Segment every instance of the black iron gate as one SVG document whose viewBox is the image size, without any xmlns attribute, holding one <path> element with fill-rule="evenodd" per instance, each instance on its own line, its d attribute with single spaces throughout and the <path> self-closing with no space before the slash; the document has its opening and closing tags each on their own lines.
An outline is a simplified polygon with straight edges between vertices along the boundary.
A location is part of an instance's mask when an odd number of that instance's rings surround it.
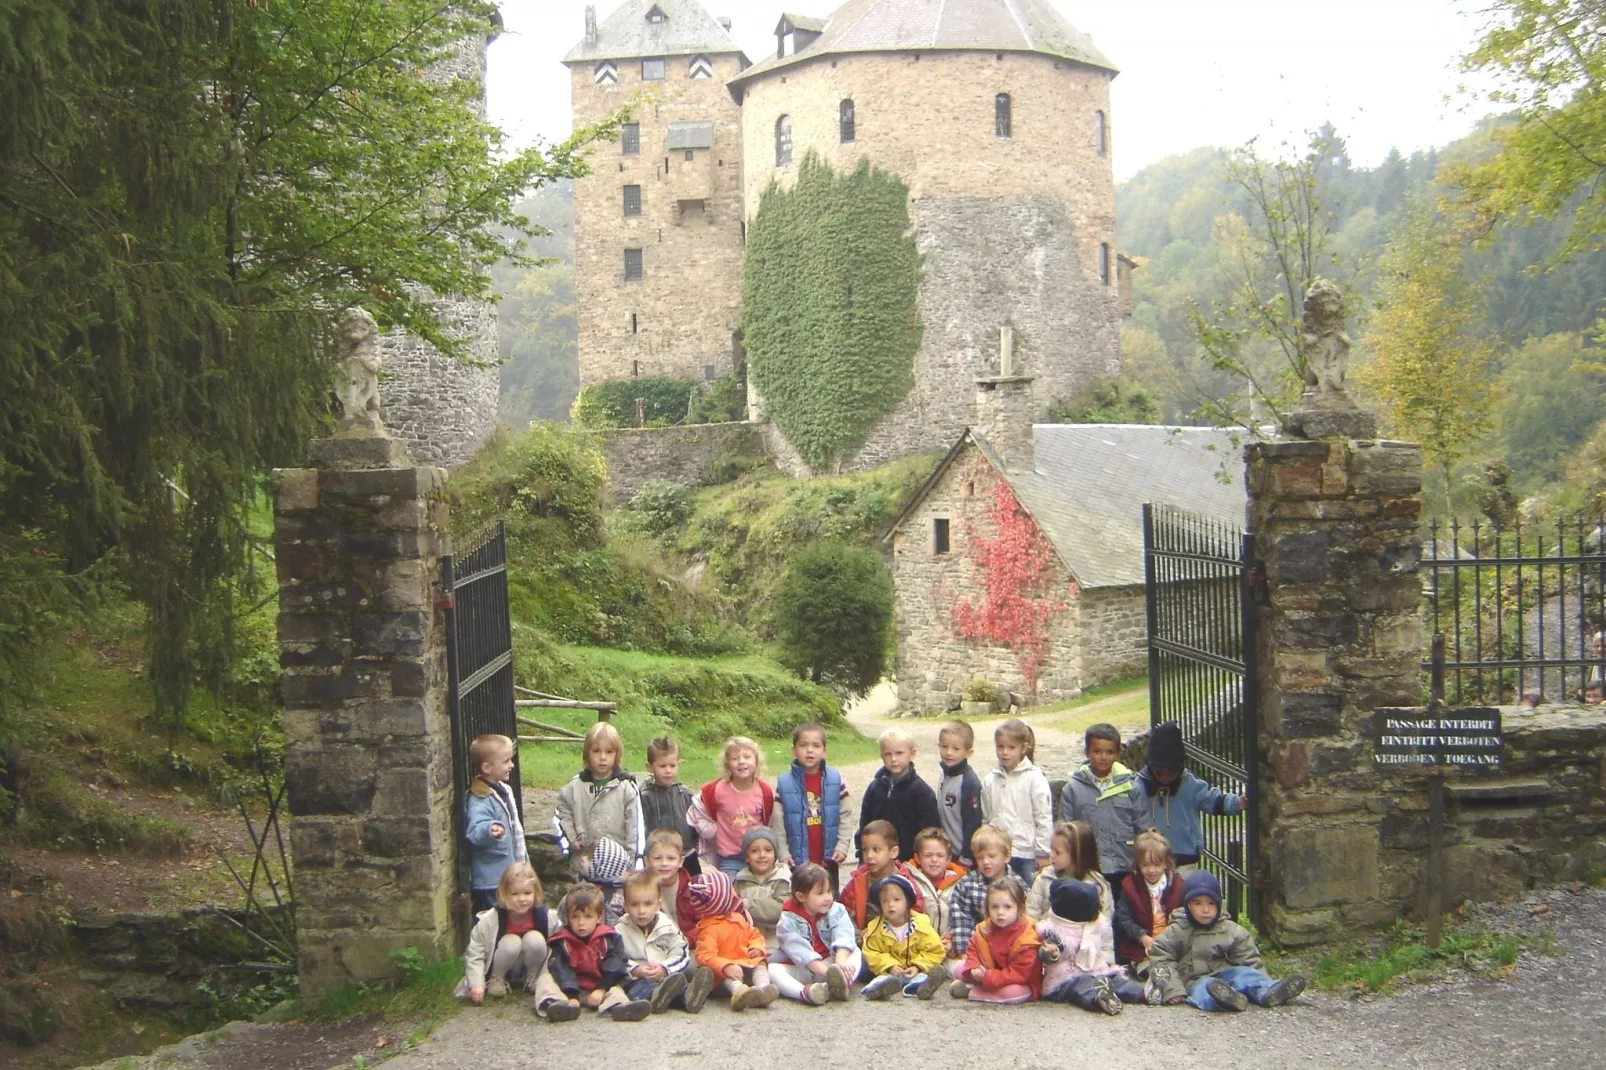
<svg viewBox="0 0 1606 1070">
<path fill-rule="evenodd" d="M 1189 769 L 1198 777 L 1228 793 L 1249 796 L 1249 806 L 1239 815 L 1202 817 L 1204 848 L 1201 863 L 1222 879 L 1229 912 L 1261 922 L 1259 898 L 1252 880 L 1257 840 L 1255 801 L 1257 796 L 1255 650 L 1252 586 L 1255 578 L 1253 536 L 1221 522 L 1167 506 L 1147 504 L 1143 513 L 1146 577 L 1151 726 L 1173 721 L 1182 728 Z"/>
<path fill-rule="evenodd" d="M 519 734 L 516 716 L 505 536 L 502 521 L 498 519 L 467 552 L 441 557 L 443 590 L 445 594 L 449 691 L 448 698 L 453 744 L 456 798 L 461 799 L 475 771 L 470 766 L 469 745 L 478 735 L 496 733 L 516 740 Z M 516 747 L 515 764 L 510 783 L 514 797 L 523 807 Z"/>
</svg>

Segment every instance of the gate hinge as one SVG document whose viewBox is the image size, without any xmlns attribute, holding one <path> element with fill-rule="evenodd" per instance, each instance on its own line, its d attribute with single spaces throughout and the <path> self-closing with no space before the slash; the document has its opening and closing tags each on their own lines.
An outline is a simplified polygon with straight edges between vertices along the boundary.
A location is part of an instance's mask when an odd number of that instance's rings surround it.
<svg viewBox="0 0 1606 1070">
<path fill-rule="evenodd" d="M 453 593 L 439 585 L 435 585 L 435 592 L 434 609 L 441 611 L 449 611 L 455 609 L 455 601 Z"/>
</svg>

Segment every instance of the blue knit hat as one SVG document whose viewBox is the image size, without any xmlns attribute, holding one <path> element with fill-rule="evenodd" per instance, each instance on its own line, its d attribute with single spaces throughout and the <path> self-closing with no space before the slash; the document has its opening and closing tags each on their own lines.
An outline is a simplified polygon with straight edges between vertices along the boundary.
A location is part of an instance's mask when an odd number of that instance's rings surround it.
<svg viewBox="0 0 1606 1070">
<path fill-rule="evenodd" d="M 1070 921 L 1086 923 L 1096 920 L 1100 913 L 1100 897 L 1098 889 L 1094 885 L 1075 879 L 1064 879 L 1051 882 L 1049 893 L 1050 905 L 1053 913 Z"/>
<path fill-rule="evenodd" d="M 876 882 L 870 890 L 871 901 L 879 905 L 883 890 L 890 885 L 900 888 L 904 895 L 910 911 L 915 911 L 917 899 L 913 884 L 909 879 L 898 873 L 894 873 Z"/>
<path fill-rule="evenodd" d="M 1219 881 L 1214 874 L 1203 870 L 1196 870 L 1185 879 L 1183 885 L 1183 900 L 1184 904 L 1199 896 L 1206 896 L 1214 902 L 1219 911 L 1222 898 Z"/>
</svg>

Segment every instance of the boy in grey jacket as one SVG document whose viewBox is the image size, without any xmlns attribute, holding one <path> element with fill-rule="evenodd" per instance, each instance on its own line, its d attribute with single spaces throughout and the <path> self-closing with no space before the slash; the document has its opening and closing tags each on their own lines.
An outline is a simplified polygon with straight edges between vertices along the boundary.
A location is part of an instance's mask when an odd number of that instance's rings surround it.
<svg viewBox="0 0 1606 1070">
<path fill-rule="evenodd" d="M 1266 1007 L 1279 1007 L 1301 994 L 1307 981 L 1297 974 L 1276 982 L 1262 970 L 1262 961 L 1252 934 L 1220 912 L 1221 894 L 1218 879 L 1208 871 L 1196 871 L 1187 878 L 1183 885 L 1184 906 L 1173 912 L 1171 923 L 1150 948 L 1149 962 L 1154 983 L 1158 985 L 1162 1002 L 1169 1005 L 1187 1003 L 1203 1011 L 1243 1011 L 1250 1002 Z"/>
<path fill-rule="evenodd" d="M 1118 761 L 1121 743 L 1119 732 L 1114 726 L 1102 723 L 1090 726 L 1084 734 L 1086 761 L 1074 771 L 1062 790 L 1059 821 L 1081 820 L 1095 830 L 1103 873 L 1111 889 L 1117 888 L 1131 868 L 1133 846 L 1136 836 L 1148 825 L 1148 801 L 1139 788 L 1135 774 Z"/>
<path fill-rule="evenodd" d="M 624 916 L 617 927 L 628 962 L 628 980 L 625 986 L 626 994 L 633 1000 L 648 1000 L 652 1013 L 660 1013 L 677 1004 L 688 1013 L 695 1014 L 701 1010 L 713 988 L 714 978 L 712 970 L 696 964 L 686 939 L 671 916 L 662 910 L 657 875 L 649 869 L 632 873 L 624 882 Z"/>
</svg>

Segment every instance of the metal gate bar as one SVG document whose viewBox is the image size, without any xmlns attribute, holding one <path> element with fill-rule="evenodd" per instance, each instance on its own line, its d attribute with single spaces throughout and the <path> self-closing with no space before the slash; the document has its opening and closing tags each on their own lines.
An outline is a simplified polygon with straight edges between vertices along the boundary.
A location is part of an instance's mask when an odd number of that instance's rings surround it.
<svg viewBox="0 0 1606 1070">
<path fill-rule="evenodd" d="M 474 775 L 468 747 L 478 735 L 496 733 L 516 740 L 519 734 L 516 714 L 504 528 L 500 518 L 465 553 L 441 557 L 443 591 L 447 593 L 445 616 L 448 663 L 448 699 L 454 755 L 454 782 L 460 799 Z M 510 785 L 517 803 L 523 807 L 517 745 Z"/>
</svg>

